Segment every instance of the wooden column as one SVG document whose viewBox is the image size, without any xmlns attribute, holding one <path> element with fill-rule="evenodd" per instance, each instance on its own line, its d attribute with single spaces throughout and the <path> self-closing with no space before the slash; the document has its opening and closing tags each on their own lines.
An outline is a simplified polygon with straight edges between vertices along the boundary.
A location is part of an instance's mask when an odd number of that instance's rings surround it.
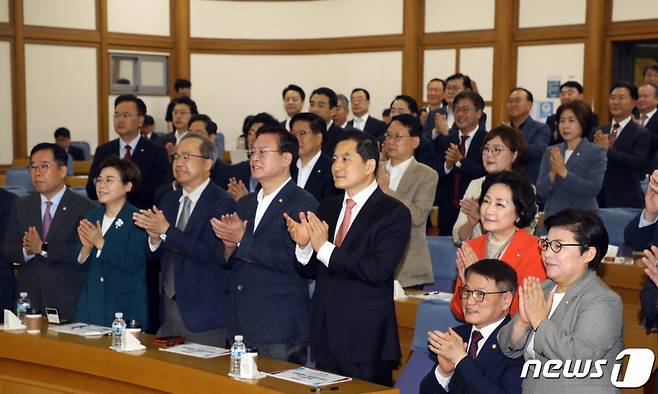
<svg viewBox="0 0 658 394">
<path fill-rule="evenodd" d="M 492 126 L 507 120 L 507 114 L 506 101 L 509 91 L 512 87 L 512 81 L 516 79 L 512 74 L 516 68 L 513 64 L 514 58 L 512 41 L 513 25 L 515 20 L 514 15 L 514 0 L 496 0 L 495 7 L 495 36 L 493 76 L 494 74 L 492 117 Z"/>
<path fill-rule="evenodd" d="M 107 0 L 96 0 L 96 18 L 97 30 L 100 34 L 100 43 L 97 48 L 98 76 L 98 120 L 99 124 L 98 131 L 98 143 L 99 145 L 109 141 L 112 130 L 109 130 L 109 95 L 110 91 L 109 62 L 108 18 Z"/>
<path fill-rule="evenodd" d="M 27 144 L 27 126 L 26 103 L 25 61 L 25 48 L 23 10 L 23 0 L 14 0 L 13 5 L 11 10 L 14 29 L 13 52 L 12 62 L 13 64 L 13 85 L 14 85 L 12 102 L 13 104 L 14 123 L 13 128 L 14 132 L 13 137 L 13 160 L 27 158 L 28 149 Z"/>
<path fill-rule="evenodd" d="M 603 78 L 605 61 L 603 61 L 604 43 L 605 18 L 607 7 L 599 0 L 588 0 L 586 13 L 587 29 L 587 39 L 585 44 L 584 71 L 583 81 L 584 89 L 584 98 L 586 102 L 591 103 L 594 111 L 597 111 L 604 107 L 608 106 L 601 103 L 607 98 L 607 89 L 603 85 L 605 82 Z M 600 119 L 604 121 L 605 117 Z"/>
<path fill-rule="evenodd" d="M 190 53 L 189 49 L 190 29 L 190 0 L 173 0 L 172 5 L 172 22 L 173 50 L 174 60 L 172 65 L 175 75 L 175 79 L 179 78 L 190 79 Z"/>
<path fill-rule="evenodd" d="M 403 27 L 402 79 L 402 93 L 414 97 L 419 103 L 422 102 L 422 69 L 420 39 L 424 29 L 424 0 L 404 0 Z"/>
</svg>

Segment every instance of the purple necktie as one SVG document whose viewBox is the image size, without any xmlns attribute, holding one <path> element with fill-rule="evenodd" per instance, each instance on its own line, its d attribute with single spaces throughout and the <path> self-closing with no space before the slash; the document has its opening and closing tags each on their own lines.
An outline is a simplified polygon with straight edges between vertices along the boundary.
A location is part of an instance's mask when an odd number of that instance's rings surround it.
<svg viewBox="0 0 658 394">
<path fill-rule="evenodd" d="M 51 201 L 47 201 L 46 204 L 46 208 L 45 213 L 43 218 L 42 229 L 43 240 L 46 240 L 50 227 L 51 224 L 53 219 L 50 210 L 53 203 Z"/>
<path fill-rule="evenodd" d="M 478 344 L 478 342 L 483 338 L 482 334 L 479 331 L 475 330 L 472 333 L 471 337 L 471 341 L 468 350 L 468 355 L 471 359 L 475 360 L 477 356 Z"/>
</svg>

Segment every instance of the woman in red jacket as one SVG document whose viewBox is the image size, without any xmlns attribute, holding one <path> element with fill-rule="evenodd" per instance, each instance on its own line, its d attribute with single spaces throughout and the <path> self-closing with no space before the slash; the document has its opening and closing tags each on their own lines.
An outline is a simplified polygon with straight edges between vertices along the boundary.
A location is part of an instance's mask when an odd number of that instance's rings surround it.
<svg viewBox="0 0 658 394">
<path fill-rule="evenodd" d="M 542 280 L 547 278 L 538 245 L 538 238 L 524 230 L 534 219 L 537 209 L 535 190 L 524 175 L 509 171 L 502 172 L 489 174 L 485 179 L 479 199 L 481 224 L 486 234 L 464 242 L 457 252 L 457 260 L 458 276 L 450 308 L 459 320 L 463 320 L 462 305 L 459 289 L 464 281 L 464 272 L 465 268 L 482 259 L 499 259 L 510 265 L 516 272 L 520 284 L 527 276 L 533 276 Z M 518 309 L 518 296 L 516 293 L 509 313 L 513 316 Z"/>
</svg>

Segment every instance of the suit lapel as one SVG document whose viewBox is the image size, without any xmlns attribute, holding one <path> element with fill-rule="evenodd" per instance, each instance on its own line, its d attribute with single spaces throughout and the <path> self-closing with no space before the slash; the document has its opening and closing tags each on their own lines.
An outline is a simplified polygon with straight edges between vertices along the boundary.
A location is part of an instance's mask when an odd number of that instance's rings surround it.
<svg viewBox="0 0 658 394">
<path fill-rule="evenodd" d="M 416 173 L 420 167 L 417 162 L 412 156 L 411 161 L 407 169 L 403 175 L 398 185 L 396 192 L 402 194 L 406 194 L 411 187 L 417 179 Z"/>
<path fill-rule="evenodd" d="M 56 230 L 59 226 L 63 226 L 68 223 L 70 215 L 69 213 L 71 208 L 70 203 L 70 192 L 67 188 L 58 205 L 51 224 L 50 228 L 48 232 L 46 241 L 50 242 L 53 238 L 57 232 Z"/>
<path fill-rule="evenodd" d="M 342 243 L 342 246 L 349 246 L 351 240 L 366 232 L 367 227 L 371 224 L 371 218 L 381 214 L 377 209 L 377 205 L 379 201 L 383 196 L 383 192 L 378 187 L 368 199 L 365 204 L 360 210 L 357 216 L 350 227 Z"/>
<path fill-rule="evenodd" d="M 209 217 L 205 213 L 211 205 L 211 197 L 213 184 L 211 181 L 207 186 L 199 198 L 189 218 L 185 229 L 185 233 L 189 233 L 190 231 L 198 226 L 203 226 L 205 221 L 203 218 Z"/>
<path fill-rule="evenodd" d="M 30 195 L 31 202 L 30 206 L 37 209 L 29 209 L 27 213 L 28 221 L 27 220 L 28 226 L 34 225 L 37 231 L 41 236 L 42 232 L 42 223 L 43 219 L 41 215 L 41 199 L 39 193 L 34 193 Z"/>
<path fill-rule="evenodd" d="M 523 229 L 518 229 L 514 235 L 507 249 L 504 253 L 501 259 L 506 262 L 513 267 L 518 266 L 520 262 L 523 258 L 526 250 L 525 234 L 519 232 L 526 231 Z"/>
<path fill-rule="evenodd" d="M 580 143 L 576 147 L 572 153 L 570 159 L 565 163 L 568 170 L 573 170 L 578 164 L 578 162 L 587 142 L 586 139 L 582 139 Z M 563 157 L 565 157 L 566 143 L 562 143 L 560 149 Z"/>
<path fill-rule="evenodd" d="M 619 135 L 613 147 L 618 150 L 622 151 L 626 151 L 626 145 L 631 142 L 634 138 L 635 134 L 636 125 L 632 119 L 622 130 L 621 135 Z"/>
<path fill-rule="evenodd" d="M 254 234 L 256 235 L 262 233 L 263 229 L 268 227 L 268 223 L 275 220 L 279 220 L 283 221 L 283 214 L 290 194 L 297 185 L 290 179 L 283 188 L 279 191 L 265 211 Z"/>
</svg>

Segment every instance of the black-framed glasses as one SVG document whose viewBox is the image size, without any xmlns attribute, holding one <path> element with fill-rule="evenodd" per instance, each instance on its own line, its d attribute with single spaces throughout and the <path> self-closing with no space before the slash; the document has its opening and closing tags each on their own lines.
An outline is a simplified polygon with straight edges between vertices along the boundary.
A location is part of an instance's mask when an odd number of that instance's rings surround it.
<svg viewBox="0 0 658 394">
<path fill-rule="evenodd" d="M 544 238 L 540 238 L 538 242 L 539 247 L 542 252 L 546 252 L 549 248 L 555 253 L 559 253 L 563 247 L 583 247 L 587 245 L 585 245 L 578 243 L 563 243 L 557 240 L 553 240 L 549 241 L 548 239 Z"/>
<path fill-rule="evenodd" d="M 198 155 L 187 152 L 183 152 L 183 153 L 170 155 L 171 161 L 180 161 L 178 160 L 186 161 L 193 157 L 199 158 L 202 159 L 208 159 L 210 158 L 200 155 Z"/>
<path fill-rule="evenodd" d="M 462 300 L 466 300 L 472 296 L 474 301 L 478 303 L 483 302 L 486 295 L 493 294 L 503 294 L 509 292 L 509 290 L 505 291 L 486 292 L 479 290 L 471 290 L 465 287 L 460 287 L 459 289 L 460 295 Z"/>
<path fill-rule="evenodd" d="M 35 163 L 31 163 L 27 166 L 28 170 L 32 172 L 37 172 L 35 171 L 39 170 L 42 172 L 46 172 L 51 167 L 51 163 L 47 162 L 43 161 L 45 162 Z"/>
</svg>

